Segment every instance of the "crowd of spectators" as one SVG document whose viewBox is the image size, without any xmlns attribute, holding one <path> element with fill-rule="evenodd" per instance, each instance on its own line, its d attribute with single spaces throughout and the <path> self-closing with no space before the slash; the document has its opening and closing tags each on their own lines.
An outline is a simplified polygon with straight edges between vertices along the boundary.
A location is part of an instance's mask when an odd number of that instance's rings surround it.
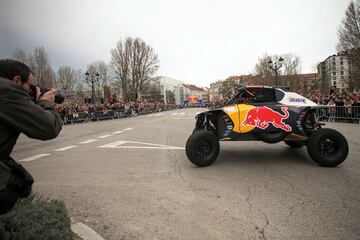
<svg viewBox="0 0 360 240">
<path fill-rule="evenodd" d="M 360 99 L 359 93 L 350 93 L 344 92 L 342 93 L 332 92 L 324 94 L 318 91 L 309 94 L 308 98 L 314 102 L 320 105 L 325 105 L 329 107 L 322 109 L 320 116 L 329 121 L 342 121 L 359 122 L 360 114 L 360 104 L 359 97 Z"/>
<path fill-rule="evenodd" d="M 157 101 L 155 102 L 151 102 L 145 100 L 141 101 L 106 101 L 103 103 L 65 103 L 56 105 L 56 109 L 64 121 L 64 124 L 71 123 L 78 118 L 84 119 L 88 119 L 112 117 L 116 117 L 135 116 L 143 114 L 157 112 L 174 109 L 176 108 L 176 104 L 165 104 Z"/>
</svg>

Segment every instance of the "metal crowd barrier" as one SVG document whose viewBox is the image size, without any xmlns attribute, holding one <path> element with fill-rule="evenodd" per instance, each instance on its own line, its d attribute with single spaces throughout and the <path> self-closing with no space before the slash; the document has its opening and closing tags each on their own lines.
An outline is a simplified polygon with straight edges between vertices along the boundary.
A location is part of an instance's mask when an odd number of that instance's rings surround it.
<svg viewBox="0 0 360 240">
<path fill-rule="evenodd" d="M 86 122 L 91 121 L 98 121 L 114 119 L 130 117 L 134 117 L 140 115 L 148 114 L 152 113 L 165 111 L 177 109 L 175 108 L 170 106 L 166 106 L 162 108 L 154 108 L 156 109 L 147 108 L 139 109 L 141 108 L 131 109 L 123 109 L 109 110 L 89 112 L 78 112 L 65 114 L 65 115 L 61 113 L 60 114 L 63 120 L 64 124 L 70 124 Z"/>
<path fill-rule="evenodd" d="M 337 122 L 358 123 L 360 123 L 360 106 L 347 106 L 349 107 L 343 106 L 337 106 L 331 107 L 333 106 L 329 107 L 323 108 L 316 110 L 316 114 L 319 118 L 320 121 Z"/>
</svg>

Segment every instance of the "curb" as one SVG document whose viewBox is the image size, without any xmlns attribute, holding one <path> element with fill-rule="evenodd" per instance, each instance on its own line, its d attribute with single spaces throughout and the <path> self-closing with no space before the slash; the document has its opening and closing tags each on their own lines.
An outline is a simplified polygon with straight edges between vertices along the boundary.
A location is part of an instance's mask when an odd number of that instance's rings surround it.
<svg viewBox="0 0 360 240">
<path fill-rule="evenodd" d="M 78 223 L 71 224 L 71 229 L 73 233 L 83 240 L 104 240 L 104 238 L 103 238 L 92 229 L 88 226 L 80 222 L 76 222 Z"/>
</svg>

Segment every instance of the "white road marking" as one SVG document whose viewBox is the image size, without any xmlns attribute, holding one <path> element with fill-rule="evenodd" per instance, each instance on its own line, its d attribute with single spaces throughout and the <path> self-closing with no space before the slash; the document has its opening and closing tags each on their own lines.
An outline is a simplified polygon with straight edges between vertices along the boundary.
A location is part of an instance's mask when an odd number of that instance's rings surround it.
<svg viewBox="0 0 360 240">
<path fill-rule="evenodd" d="M 111 133 L 113 134 L 119 134 L 125 132 L 123 131 L 117 131 L 115 132 Z"/>
<path fill-rule="evenodd" d="M 94 142 L 98 140 L 99 139 L 91 139 L 78 143 L 81 144 L 85 144 Z"/>
<path fill-rule="evenodd" d="M 179 120 L 183 120 L 196 119 L 194 118 L 175 118 L 174 119 Z"/>
<path fill-rule="evenodd" d="M 124 129 L 124 131 L 127 131 L 135 129 L 133 128 L 128 128 Z"/>
<path fill-rule="evenodd" d="M 80 222 L 73 224 L 71 224 L 71 229 L 73 233 L 74 233 L 80 238 L 84 240 L 105 240 L 101 236 L 88 226 Z"/>
<path fill-rule="evenodd" d="M 98 138 L 102 139 L 105 138 L 112 136 L 111 134 L 106 134 L 108 135 L 99 136 Z"/>
<path fill-rule="evenodd" d="M 17 161 L 19 162 L 27 162 L 35 160 L 43 157 L 49 156 L 52 154 L 40 154 L 27 158 L 20 160 Z"/>
<path fill-rule="evenodd" d="M 54 151 L 65 151 L 79 146 L 75 145 L 69 145 L 71 146 L 62 147 L 64 148 L 55 149 Z"/>
<path fill-rule="evenodd" d="M 178 115 L 181 116 L 185 114 L 185 112 L 183 112 Z"/>
<path fill-rule="evenodd" d="M 110 148 L 129 149 L 163 149 L 167 150 L 184 149 L 183 147 L 167 146 L 169 145 L 156 144 L 141 142 L 127 141 L 119 140 L 121 141 L 116 141 L 111 143 L 100 146 L 97 147 L 100 148 Z M 144 146 L 125 146 L 123 145 L 128 143 L 133 144 L 146 145 Z"/>
<path fill-rule="evenodd" d="M 172 113 L 171 116 L 174 116 L 178 114 L 179 113 Z"/>
</svg>

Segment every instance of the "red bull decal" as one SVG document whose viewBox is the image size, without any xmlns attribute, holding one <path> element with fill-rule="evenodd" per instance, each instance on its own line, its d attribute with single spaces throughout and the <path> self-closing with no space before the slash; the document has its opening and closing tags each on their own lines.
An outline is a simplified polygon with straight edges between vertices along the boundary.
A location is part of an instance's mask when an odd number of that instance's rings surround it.
<svg viewBox="0 0 360 240">
<path fill-rule="evenodd" d="M 265 129 L 269 127 L 269 123 L 271 123 L 274 127 L 279 128 L 283 130 L 288 132 L 292 131 L 292 127 L 287 124 L 283 123 L 283 120 L 288 119 L 289 115 L 288 108 L 286 107 L 281 107 L 281 109 L 284 114 L 275 111 L 265 106 L 263 107 L 257 107 L 253 108 L 248 111 L 245 120 L 241 123 L 244 125 L 249 125 L 261 128 L 261 129 Z"/>
</svg>

